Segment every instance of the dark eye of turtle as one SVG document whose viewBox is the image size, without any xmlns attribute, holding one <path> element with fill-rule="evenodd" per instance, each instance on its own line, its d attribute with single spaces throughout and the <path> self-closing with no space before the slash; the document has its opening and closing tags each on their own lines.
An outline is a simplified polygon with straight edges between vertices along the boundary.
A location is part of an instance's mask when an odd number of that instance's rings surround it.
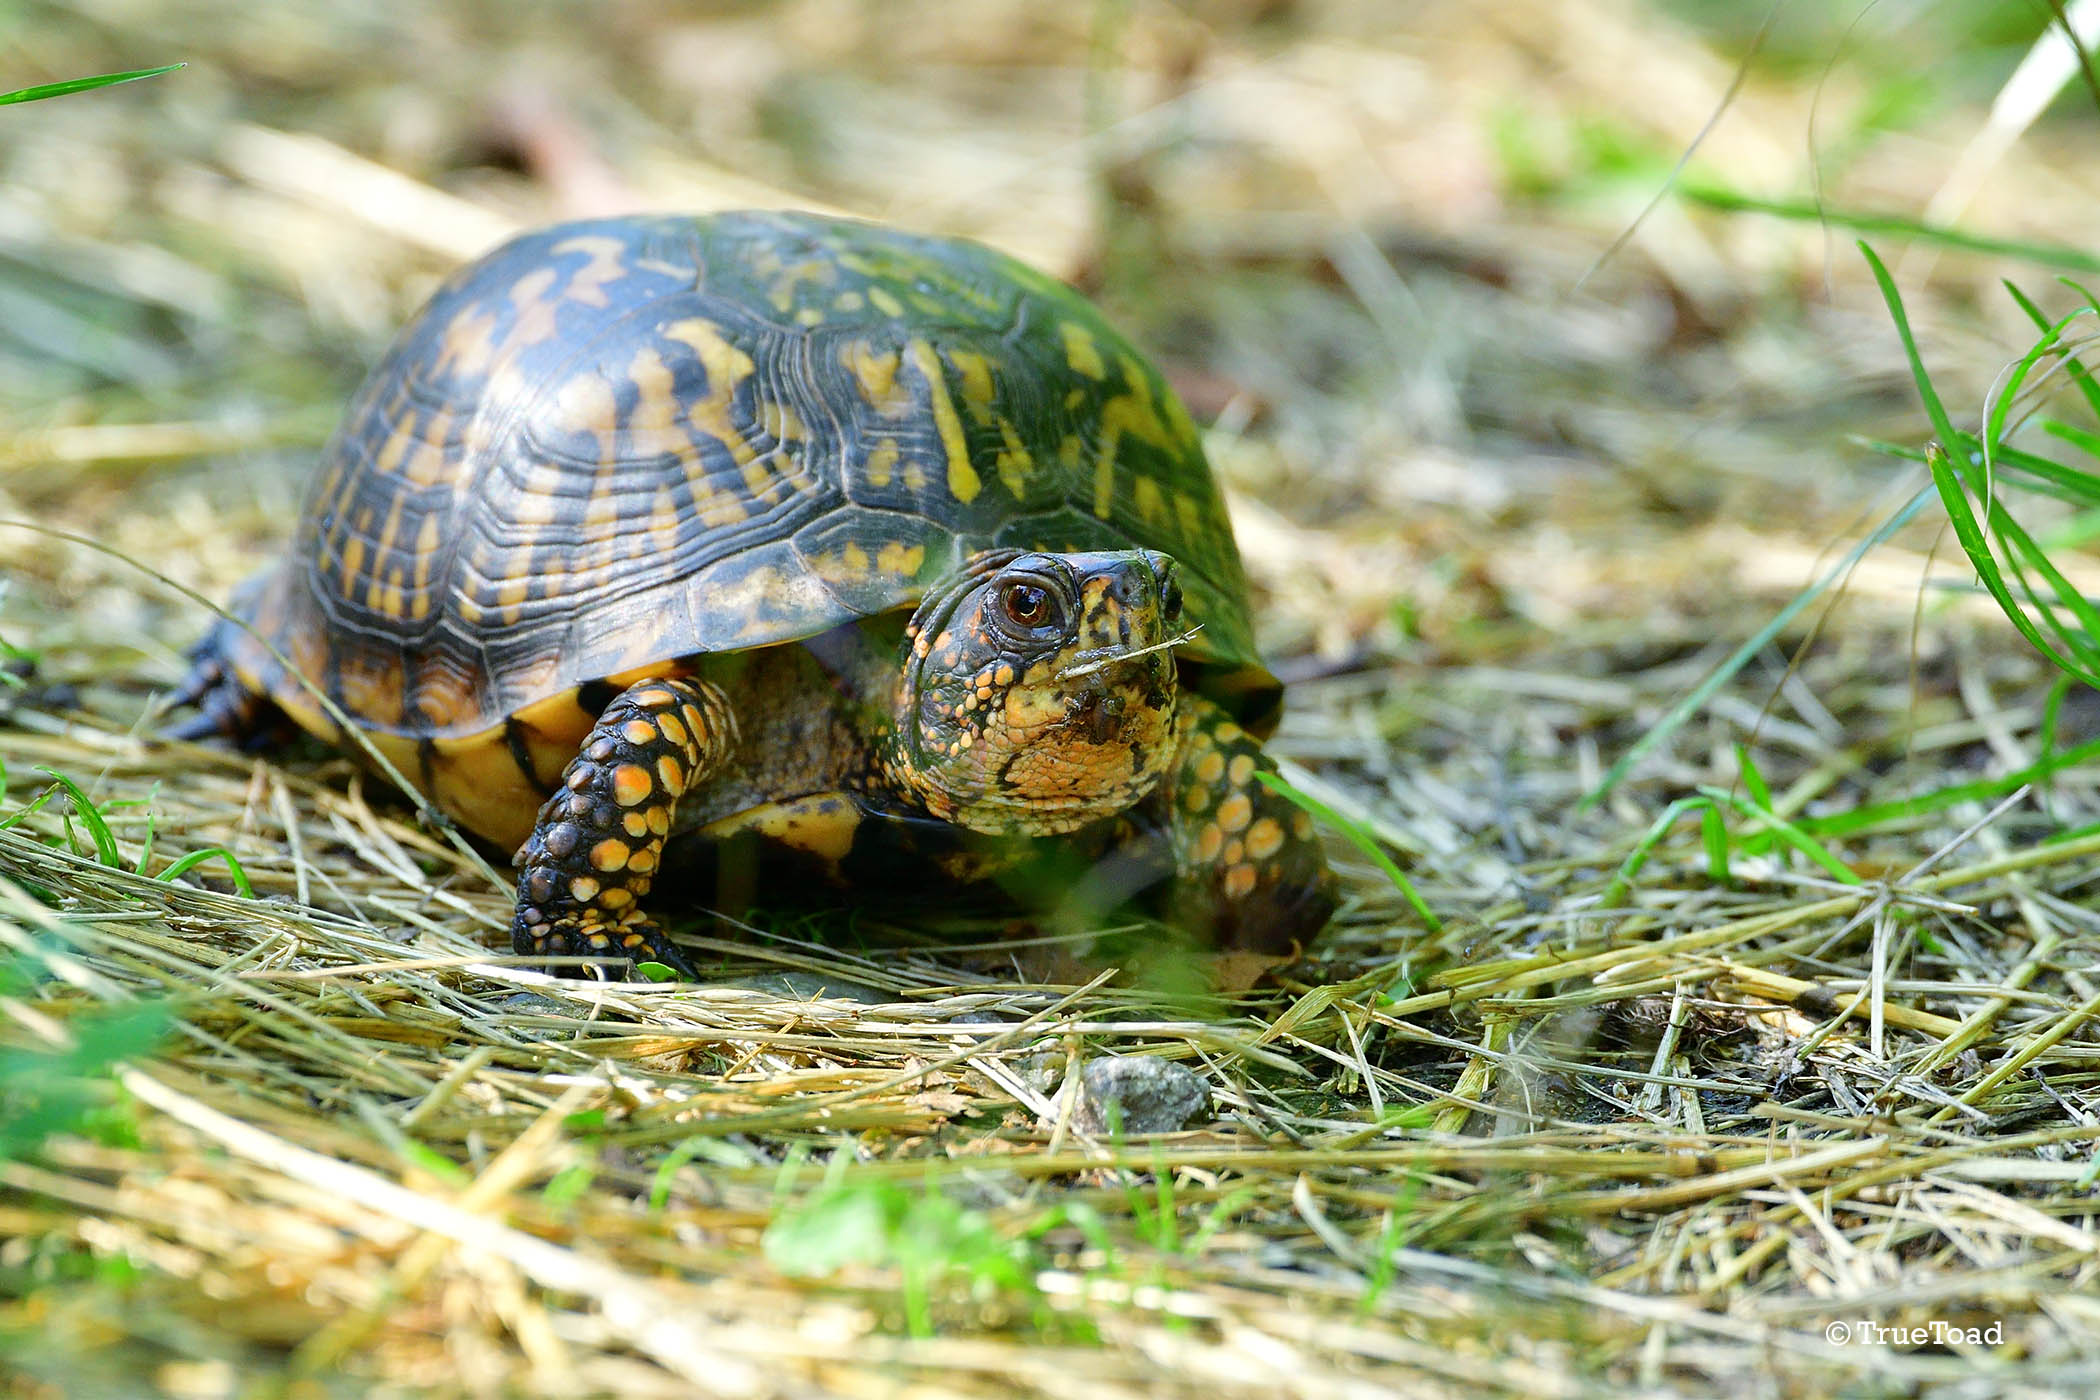
<svg viewBox="0 0 2100 1400">
<path fill-rule="evenodd" d="M 1015 582 L 1003 591 L 1002 604 L 1007 619 L 1019 628 L 1030 631 L 1043 627 L 1051 620 L 1054 605 L 1047 591 L 1034 585 Z"/>
<path fill-rule="evenodd" d="M 1161 607 L 1164 617 L 1170 624 L 1178 621 L 1183 611 L 1183 593 L 1177 576 L 1170 571 L 1163 582 L 1161 593 Z"/>
</svg>

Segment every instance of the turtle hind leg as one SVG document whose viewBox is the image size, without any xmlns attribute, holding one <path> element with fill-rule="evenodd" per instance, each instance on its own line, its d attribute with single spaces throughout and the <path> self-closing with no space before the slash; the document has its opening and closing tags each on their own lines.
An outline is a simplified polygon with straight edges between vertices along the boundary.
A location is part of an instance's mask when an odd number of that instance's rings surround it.
<svg viewBox="0 0 2100 1400">
<path fill-rule="evenodd" d="M 679 800 L 718 769 L 735 744 L 734 718 L 725 696 L 712 684 L 686 679 L 650 679 L 632 686 L 607 705 L 536 819 L 534 830 L 513 859 L 521 874 L 512 928 L 513 951 L 532 958 L 575 957 L 659 962 L 690 979 L 697 975 L 669 938 L 639 907 L 652 882 Z M 602 964 L 554 969 L 568 975 L 606 975 Z"/>
<path fill-rule="evenodd" d="M 223 738 L 245 752 L 257 752 L 281 746 L 297 729 L 274 702 L 242 680 L 229 662 L 227 645 L 233 624 L 221 618 L 189 652 L 190 669 L 172 697 L 172 708 L 194 707 L 194 713 L 161 729 L 159 738 L 186 742 Z"/>
</svg>

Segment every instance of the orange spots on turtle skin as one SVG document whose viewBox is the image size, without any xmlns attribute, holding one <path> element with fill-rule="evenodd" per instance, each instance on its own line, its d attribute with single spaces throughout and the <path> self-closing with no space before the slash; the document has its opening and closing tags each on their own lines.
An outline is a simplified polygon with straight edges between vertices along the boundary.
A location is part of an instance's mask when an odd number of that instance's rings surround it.
<svg viewBox="0 0 2100 1400">
<path fill-rule="evenodd" d="M 1244 843 L 1238 837 L 1227 841 L 1221 853 L 1220 859 L 1222 863 L 1229 865 L 1239 863 L 1245 854 Z"/>
<path fill-rule="evenodd" d="M 670 755 L 665 755 L 658 758 L 656 768 L 664 788 L 669 795 L 677 797 L 685 791 L 686 775 L 678 760 Z"/>
<path fill-rule="evenodd" d="M 1208 808 L 1211 796 L 1210 789 L 1201 785 L 1192 785 L 1182 793 L 1182 805 L 1191 815 L 1200 814 Z"/>
<path fill-rule="evenodd" d="M 611 780 L 615 801 L 622 807 L 637 807 L 654 794 L 654 780 L 647 770 L 635 764 L 622 764 L 612 770 Z"/>
<path fill-rule="evenodd" d="M 1222 745 L 1234 743 L 1244 737 L 1245 732 L 1237 724 L 1227 721 L 1217 725 L 1211 732 L 1215 742 Z"/>
<path fill-rule="evenodd" d="M 1242 753 L 1233 757 L 1227 771 L 1228 780 L 1234 787 L 1245 787 L 1250 780 L 1256 767 L 1255 760 L 1251 754 Z"/>
<path fill-rule="evenodd" d="M 690 738 L 684 725 L 674 715 L 664 714 L 656 718 L 656 728 L 666 740 L 681 747 L 687 746 L 690 742 Z M 662 692 L 654 692 L 665 696 L 661 703 L 668 704 L 670 700 L 668 693 Z"/>
<path fill-rule="evenodd" d="M 1312 818 L 1308 814 L 1301 811 L 1295 814 L 1292 819 L 1291 829 L 1294 837 L 1301 841 L 1310 840 L 1314 833 L 1314 824 Z"/>
<path fill-rule="evenodd" d="M 1206 823 L 1199 832 L 1193 847 L 1193 852 L 1198 863 L 1207 864 L 1215 860 L 1223 846 L 1224 834 L 1215 823 Z"/>
<path fill-rule="evenodd" d="M 1015 673 L 1011 664 L 1001 663 L 993 674 L 993 683 L 1002 687 L 1013 685 L 1015 678 Z"/>
<path fill-rule="evenodd" d="M 598 307 L 610 305 L 603 288 L 629 274 L 623 255 L 627 246 L 625 240 L 601 235 L 577 235 L 554 245 L 549 251 L 556 255 L 577 252 L 586 252 L 589 261 L 571 277 L 563 293 L 567 299 Z"/>
<path fill-rule="evenodd" d="M 577 876 L 570 881 L 569 890 L 571 897 L 578 903 L 588 904 L 598 898 L 602 888 L 601 881 L 589 876 Z"/>
<path fill-rule="evenodd" d="M 1226 870 L 1223 881 L 1223 889 L 1228 897 L 1242 899 L 1253 893 L 1259 882 L 1257 872 L 1252 866 L 1242 863 L 1234 863 Z"/>
<path fill-rule="evenodd" d="M 655 836 L 667 835 L 669 829 L 671 813 L 667 806 L 658 806 L 647 811 L 647 820 L 650 833 Z"/>
<path fill-rule="evenodd" d="M 647 720 L 636 718 L 627 721 L 620 726 L 620 733 L 630 744 L 645 745 L 654 741 L 657 736 L 656 727 Z"/>
<path fill-rule="evenodd" d="M 947 464 L 947 486 L 951 495 L 964 505 L 973 501 L 982 489 L 982 480 L 970 461 L 961 421 L 949 392 L 946 379 L 932 345 L 923 339 L 914 339 L 907 345 L 910 359 L 926 386 L 930 405 Z"/>
<path fill-rule="evenodd" d="M 622 828 L 630 836 L 638 839 L 649 835 L 649 824 L 646 816 L 639 812 L 627 812 L 622 819 Z"/>
<path fill-rule="evenodd" d="M 633 903 L 635 896 L 630 889 L 617 885 L 603 889 L 597 900 L 599 907 L 614 911 L 625 909 Z"/>
<path fill-rule="evenodd" d="M 1228 765 L 1223 755 L 1212 749 L 1201 756 L 1194 765 L 1194 775 L 1199 782 L 1207 786 L 1216 786 L 1224 776 Z"/>
<path fill-rule="evenodd" d="M 1266 860 L 1277 853 L 1284 844 L 1285 836 L 1282 826 L 1275 819 L 1264 816 L 1253 822 L 1246 834 L 1246 853 L 1257 860 Z"/>
<path fill-rule="evenodd" d="M 1243 793 L 1235 793 L 1219 804 L 1216 815 L 1217 822 L 1225 831 L 1236 832 L 1245 828 L 1251 820 L 1252 806 L 1250 799 Z"/>
<path fill-rule="evenodd" d="M 1106 377 L 1106 367 L 1090 330 L 1074 322 L 1063 322 L 1058 326 L 1068 365 L 1074 372 L 1098 381 Z"/>
<path fill-rule="evenodd" d="M 647 875 L 656 870 L 659 863 L 659 855 L 655 849 L 648 847 L 642 847 L 631 852 L 627 861 L 627 869 L 634 874 Z"/>
<path fill-rule="evenodd" d="M 625 869 L 629 862 L 630 851 L 626 844 L 617 838 L 607 838 L 595 844 L 587 855 L 592 867 L 604 873 L 612 873 Z"/>
</svg>

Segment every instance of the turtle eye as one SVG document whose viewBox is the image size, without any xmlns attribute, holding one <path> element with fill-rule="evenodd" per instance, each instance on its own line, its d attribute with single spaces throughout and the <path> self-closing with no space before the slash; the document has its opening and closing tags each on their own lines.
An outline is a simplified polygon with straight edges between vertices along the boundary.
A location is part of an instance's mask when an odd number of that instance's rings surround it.
<svg viewBox="0 0 2100 1400">
<path fill-rule="evenodd" d="M 1169 625 L 1177 624 L 1182 616 L 1184 604 L 1183 594 L 1177 572 L 1170 569 L 1165 575 L 1161 587 L 1161 610 L 1164 618 Z"/>
<path fill-rule="evenodd" d="M 1000 605 L 1007 621 L 1021 630 L 1033 632 L 1054 622 L 1055 603 L 1046 589 L 1030 583 L 1017 582 L 1008 585 L 1002 590 Z"/>
</svg>

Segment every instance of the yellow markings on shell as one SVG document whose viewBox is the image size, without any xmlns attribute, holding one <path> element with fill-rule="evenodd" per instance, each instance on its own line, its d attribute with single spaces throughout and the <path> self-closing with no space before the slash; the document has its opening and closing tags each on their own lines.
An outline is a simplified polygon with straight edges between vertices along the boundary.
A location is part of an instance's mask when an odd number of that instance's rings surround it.
<svg viewBox="0 0 2100 1400">
<path fill-rule="evenodd" d="M 493 334 L 497 319 L 494 312 L 485 308 L 478 308 L 454 316 L 444 329 L 436 368 L 438 373 L 471 376 L 483 373 L 495 357 L 496 345 Z"/>
<path fill-rule="evenodd" d="M 707 391 L 687 404 L 687 417 L 694 427 L 717 440 L 741 469 L 749 467 L 758 454 L 734 422 L 734 396 L 739 385 L 753 373 L 755 366 L 749 355 L 726 340 L 712 323 L 693 317 L 664 328 L 663 337 L 691 346 L 699 357 L 707 374 Z M 685 455 L 686 474 L 704 526 L 711 527 L 739 523 L 749 514 L 733 492 L 716 490 L 708 475 L 704 455 L 695 452 Z"/>
<path fill-rule="evenodd" d="M 1090 330 L 1074 322 L 1062 322 L 1059 327 L 1068 365 L 1075 372 L 1095 380 L 1105 379 L 1106 367 Z"/>
<path fill-rule="evenodd" d="M 908 545 L 892 540 L 883 545 L 876 556 L 876 566 L 879 572 L 892 577 L 905 578 L 916 578 L 925 561 L 925 545 Z"/>
<path fill-rule="evenodd" d="M 983 354 L 970 350 L 951 348 L 945 352 L 945 357 L 959 375 L 962 402 L 978 423 L 989 422 L 989 412 L 995 400 L 995 388 L 990 363 Z"/>
<path fill-rule="evenodd" d="M 866 294 L 869 302 L 886 316 L 899 317 L 904 314 L 904 307 L 892 293 L 880 286 L 870 286 Z"/>
<path fill-rule="evenodd" d="M 1135 482 L 1134 491 L 1135 504 L 1140 519 L 1148 524 L 1162 524 L 1169 513 L 1164 495 L 1156 481 L 1149 476 L 1140 475 Z"/>
<path fill-rule="evenodd" d="M 914 367 L 926 383 L 931 407 L 947 461 L 947 484 L 950 495 L 966 505 L 976 498 L 982 487 L 981 478 L 969 460 L 963 429 L 938 359 L 930 342 L 915 338 L 909 344 L 908 351 Z"/>
<path fill-rule="evenodd" d="M 995 458 L 994 469 L 1011 496 L 1018 500 L 1023 496 L 1027 479 L 1033 469 L 1034 459 L 1009 422 L 1002 418 L 998 424 L 1004 445 Z"/>
<path fill-rule="evenodd" d="M 877 413 L 886 417 L 898 416 L 909 411 L 913 403 L 912 397 L 898 386 L 896 379 L 902 355 L 896 350 L 877 352 L 867 340 L 854 340 L 846 343 L 840 350 L 841 361 L 857 382 L 864 398 Z"/>
<path fill-rule="evenodd" d="M 514 574 L 501 582 L 497 590 L 496 599 L 504 624 L 514 624 L 520 617 L 523 604 L 529 595 L 532 580 L 528 575 Z"/>
<path fill-rule="evenodd" d="M 1203 511 L 1198 502 L 1185 492 L 1176 491 L 1174 495 L 1174 506 L 1181 533 L 1185 539 L 1197 540 L 1205 538 Z"/>
<path fill-rule="evenodd" d="M 599 307 L 610 304 L 603 288 L 626 275 L 628 270 L 623 255 L 626 245 L 623 240 L 603 235 L 578 235 L 553 245 L 550 251 L 555 254 L 584 252 L 589 260 L 571 278 L 563 293 L 568 299 Z"/>
<path fill-rule="evenodd" d="M 899 450 L 894 438 L 882 438 L 869 454 L 864 466 L 864 474 L 869 485 L 879 489 L 889 486 L 893 478 L 894 468 L 899 455 Z"/>
<path fill-rule="evenodd" d="M 353 534 L 344 543 L 341 553 L 341 578 L 346 584 L 360 577 L 366 554 L 366 547 L 363 538 Z"/>
<path fill-rule="evenodd" d="M 833 303 L 834 309 L 843 312 L 859 311 L 865 304 L 865 299 L 859 291 L 849 289 L 838 294 Z"/>
<path fill-rule="evenodd" d="M 1112 511 L 1114 499 L 1115 465 L 1113 453 L 1116 443 L 1112 436 L 1103 443 L 1103 451 L 1096 461 L 1093 474 L 1093 512 L 1098 518 L 1107 519 Z"/>
<path fill-rule="evenodd" d="M 620 871 L 627 866 L 630 852 L 626 844 L 617 838 L 608 838 L 597 842 L 588 853 L 588 859 L 593 868 L 608 873 Z"/>
<path fill-rule="evenodd" d="M 557 306 L 546 295 L 557 278 L 556 269 L 543 267 L 520 279 L 510 290 L 509 297 L 517 312 L 502 347 L 504 351 L 535 344 L 553 337 L 557 329 Z"/>
<path fill-rule="evenodd" d="M 628 417 L 627 429 L 629 440 L 637 457 L 684 449 L 688 444 L 675 425 L 680 406 L 676 397 L 674 375 L 655 346 L 643 346 L 628 363 L 626 374 L 637 390 L 634 406 Z"/>
<path fill-rule="evenodd" d="M 425 515 L 413 547 L 415 558 L 412 582 L 414 589 L 427 590 L 439 547 L 441 534 L 439 517 L 434 511 Z"/>
</svg>

